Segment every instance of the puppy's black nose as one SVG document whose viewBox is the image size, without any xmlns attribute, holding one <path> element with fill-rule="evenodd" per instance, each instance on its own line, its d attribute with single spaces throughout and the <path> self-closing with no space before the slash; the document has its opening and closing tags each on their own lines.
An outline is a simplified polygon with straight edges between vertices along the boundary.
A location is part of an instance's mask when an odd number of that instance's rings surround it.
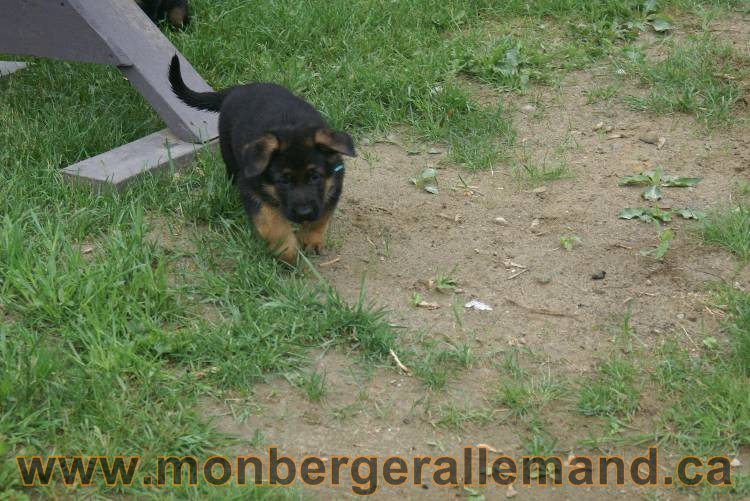
<svg viewBox="0 0 750 501">
<path fill-rule="evenodd" d="M 299 206 L 294 208 L 294 215 L 296 219 L 303 220 L 309 220 L 313 219 L 314 211 L 313 206 Z"/>
</svg>

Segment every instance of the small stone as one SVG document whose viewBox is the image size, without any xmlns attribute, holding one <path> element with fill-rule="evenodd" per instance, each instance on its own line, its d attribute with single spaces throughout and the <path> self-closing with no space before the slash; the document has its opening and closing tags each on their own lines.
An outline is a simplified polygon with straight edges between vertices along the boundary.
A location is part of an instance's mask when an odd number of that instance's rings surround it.
<svg viewBox="0 0 750 501">
<path fill-rule="evenodd" d="M 528 113 L 532 113 L 536 111 L 536 107 L 534 105 L 530 104 L 525 104 L 527 105 L 523 105 L 520 109 L 522 112 L 528 114 Z"/>
<path fill-rule="evenodd" d="M 443 153 L 443 151 L 439 149 L 435 148 L 431 148 L 428 150 L 428 154 L 435 155 Z"/>
<path fill-rule="evenodd" d="M 592 280 L 603 280 L 606 276 L 606 271 L 599 271 L 599 272 L 592 274 L 591 277 Z"/>
<path fill-rule="evenodd" d="M 495 223 L 503 226 L 507 226 L 509 224 L 507 220 L 503 217 L 496 217 L 494 220 Z"/>
<path fill-rule="evenodd" d="M 548 189 L 544 186 L 542 186 L 532 190 L 532 193 L 537 194 L 541 194 L 546 192 L 547 190 Z"/>
<path fill-rule="evenodd" d="M 603 128 L 604 126 L 604 122 L 598 122 L 593 128 L 592 126 L 592 130 L 597 131 Z"/>
<path fill-rule="evenodd" d="M 605 133 L 606 132 L 609 133 L 613 131 L 614 129 L 615 128 L 611 125 L 609 125 L 604 128 Z"/>
<path fill-rule="evenodd" d="M 513 498 L 513 497 L 517 496 L 518 492 L 516 491 L 512 485 L 509 485 L 507 490 L 506 493 L 506 497 L 509 498 Z"/>
<path fill-rule="evenodd" d="M 535 280 L 538 284 L 543 285 L 548 285 L 552 280 L 551 276 L 545 275 L 543 276 L 537 277 Z"/>
<path fill-rule="evenodd" d="M 740 459 L 735 457 L 730 463 L 731 466 L 733 467 L 737 467 L 742 466 L 742 461 L 741 463 Z"/>
<path fill-rule="evenodd" d="M 677 317 L 680 320 L 684 320 L 685 318 L 685 314 L 683 313 L 679 313 L 678 312 Z"/>
<path fill-rule="evenodd" d="M 645 143 L 650 144 L 658 144 L 659 140 L 659 136 L 657 134 L 650 132 L 643 134 L 639 136 L 639 140 Z"/>
</svg>

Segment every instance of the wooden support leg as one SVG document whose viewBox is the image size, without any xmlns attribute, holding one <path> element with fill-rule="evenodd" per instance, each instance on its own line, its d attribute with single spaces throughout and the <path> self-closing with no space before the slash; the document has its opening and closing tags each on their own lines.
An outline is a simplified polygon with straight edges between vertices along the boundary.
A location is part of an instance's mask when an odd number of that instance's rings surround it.
<svg viewBox="0 0 750 501">
<path fill-rule="evenodd" d="M 0 61 L 0 78 L 7 76 L 26 67 L 26 64 L 22 62 Z"/>
</svg>

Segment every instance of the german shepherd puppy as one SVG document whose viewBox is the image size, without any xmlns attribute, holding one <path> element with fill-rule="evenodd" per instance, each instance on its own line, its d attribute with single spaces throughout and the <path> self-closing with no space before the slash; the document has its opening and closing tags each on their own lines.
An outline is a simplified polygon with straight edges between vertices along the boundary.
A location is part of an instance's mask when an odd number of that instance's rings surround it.
<svg viewBox="0 0 750 501">
<path fill-rule="evenodd" d="M 154 23 L 158 23 L 166 19 L 174 29 L 182 29 L 186 28 L 190 21 L 188 4 L 188 0 L 135 0 L 138 4 Z"/>
<path fill-rule="evenodd" d="M 320 252 L 323 248 L 325 231 L 342 192 L 344 173 L 343 155 L 356 156 L 352 138 L 344 132 L 332 130 L 314 107 L 282 86 L 269 83 L 255 83 L 235 86 L 216 92 L 196 92 L 188 88 L 182 79 L 179 60 L 175 54 L 170 64 L 169 78 L 173 91 L 183 102 L 195 108 L 219 113 L 220 148 L 228 176 L 238 188 L 244 208 L 261 236 L 283 261 L 295 265 L 299 249 Z M 293 224 L 299 225 L 299 232 L 295 234 Z"/>
</svg>

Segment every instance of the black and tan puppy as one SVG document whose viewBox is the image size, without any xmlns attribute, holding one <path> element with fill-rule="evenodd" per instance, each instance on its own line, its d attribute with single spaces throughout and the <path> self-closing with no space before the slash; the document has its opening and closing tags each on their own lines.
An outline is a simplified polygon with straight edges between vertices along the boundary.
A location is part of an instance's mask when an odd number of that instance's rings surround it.
<svg viewBox="0 0 750 501">
<path fill-rule="evenodd" d="M 190 22 L 188 0 L 136 0 L 141 9 L 148 15 L 150 19 L 156 23 L 167 20 L 174 29 L 185 29 Z"/>
<path fill-rule="evenodd" d="M 322 251 L 325 230 L 338 202 L 342 190 L 344 175 L 343 155 L 356 156 L 352 138 L 346 133 L 332 130 L 313 106 L 281 86 L 268 83 L 255 83 L 231 87 L 218 92 L 198 93 L 187 88 L 181 76 L 179 60 L 176 55 L 170 64 L 169 79 L 173 90 L 180 99 L 191 107 L 220 113 L 219 120 L 220 147 L 228 175 L 238 187 L 243 204 L 259 233 L 285 262 L 295 264 L 299 248 L 316 252 Z M 296 235 L 293 224 L 301 225 Z"/>
</svg>

